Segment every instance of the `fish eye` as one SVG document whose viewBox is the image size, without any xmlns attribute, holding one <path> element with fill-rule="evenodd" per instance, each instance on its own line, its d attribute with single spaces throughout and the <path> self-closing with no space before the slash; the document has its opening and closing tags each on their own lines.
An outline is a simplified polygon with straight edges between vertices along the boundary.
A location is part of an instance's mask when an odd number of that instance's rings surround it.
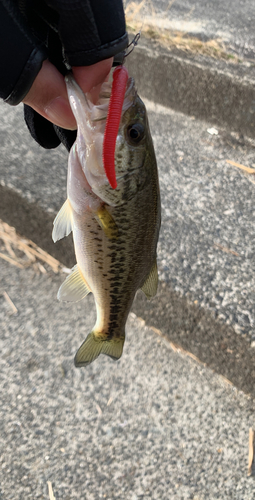
<svg viewBox="0 0 255 500">
<path fill-rule="evenodd" d="M 127 135 L 131 143 L 136 144 L 138 144 L 142 139 L 144 135 L 144 126 L 140 123 L 134 123 L 136 124 L 132 124 L 127 127 Z"/>
</svg>

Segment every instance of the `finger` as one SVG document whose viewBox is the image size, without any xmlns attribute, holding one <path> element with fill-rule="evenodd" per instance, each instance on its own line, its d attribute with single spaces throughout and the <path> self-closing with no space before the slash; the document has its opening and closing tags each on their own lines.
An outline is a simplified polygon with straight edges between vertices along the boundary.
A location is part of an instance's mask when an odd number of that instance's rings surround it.
<svg viewBox="0 0 255 500">
<path fill-rule="evenodd" d="M 43 62 L 42 67 L 35 80 L 30 90 L 23 101 L 26 104 L 30 106 L 41 115 L 48 119 L 48 120 L 61 127 L 72 130 L 77 128 L 75 119 L 71 110 L 68 99 L 64 77 L 59 73 L 55 66 L 51 64 L 48 60 Z"/>
<path fill-rule="evenodd" d="M 94 103 L 97 101 L 100 91 L 102 83 L 108 79 L 112 67 L 113 61 L 113 57 L 108 59 L 104 60 L 90 66 L 84 67 L 72 67 L 72 71 L 75 79 L 81 88 L 84 93 L 90 92 L 92 99 Z"/>
<path fill-rule="evenodd" d="M 53 123 L 63 128 L 72 130 L 77 128 L 76 122 L 69 104 L 64 77 L 58 71 L 48 60 L 43 62 L 42 67 L 35 80 L 30 90 L 23 101 L 44 117 Z M 96 102 L 100 91 L 101 85 L 107 78 L 111 69 L 113 57 L 90 66 L 74 67 L 73 72 L 75 79 L 82 89 L 84 93 L 91 92 L 93 101 Z"/>
</svg>

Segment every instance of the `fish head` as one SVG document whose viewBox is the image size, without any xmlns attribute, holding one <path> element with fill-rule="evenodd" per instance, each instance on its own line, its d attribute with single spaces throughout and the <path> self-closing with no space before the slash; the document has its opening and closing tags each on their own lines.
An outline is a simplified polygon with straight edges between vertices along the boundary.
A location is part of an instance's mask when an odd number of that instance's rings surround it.
<svg viewBox="0 0 255 500">
<path fill-rule="evenodd" d="M 142 189 L 150 173 L 150 163 L 148 160 L 151 155 L 155 161 L 153 145 L 149 127 L 147 114 L 145 106 L 135 90 L 132 97 L 132 103 L 123 114 L 120 125 L 116 143 L 115 156 L 115 167 L 117 182 L 117 189 L 112 194 L 119 198 L 119 204 L 124 203 L 136 195 L 138 191 Z"/>
<path fill-rule="evenodd" d="M 126 91 L 122 109 L 122 114 L 116 142 L 115 155 L 115 169 L 117 184 L 117 189 L 112 189 L 106 176 L 103 160 L 103 142 L 111 92 L 111 82 L 103 83 L 97 104 L 93 104 L 89 94 L 84 94 L 72 76 L 68 74 L 66 81 L 69 101 L 77 122 L 77 129 L 76 150 L 84 175 L 92 193 L 110 206 L 119 206 L 135 195 L 145 182 L 147 173 L 144 167 L 146 158 L 153 149 L 145 106 L 137 94 L 133 77 L 127 80 Z"/>
</svg>

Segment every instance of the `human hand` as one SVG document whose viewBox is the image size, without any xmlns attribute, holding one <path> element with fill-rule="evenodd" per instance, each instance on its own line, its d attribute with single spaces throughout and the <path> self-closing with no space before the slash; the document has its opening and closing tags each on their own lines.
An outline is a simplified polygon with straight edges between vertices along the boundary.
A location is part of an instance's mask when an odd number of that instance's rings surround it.
<svg viewBox="0 0 255 500">
<path fill-rule="evenodd" d="M 53 123 L 65 129 L 73 130 L 77 128 L 75 119 L 69 104 L 64 77 L 58 71 L 54 65 L 47 60 L 45 60 L 40 71 L 28 93 L 24 98 L 23 102 L 31 107 L 41 115 Z M 113 57 L 99 62 L 90 66 L 82 66 L 72 67 L 72 71 L 75 79 L 84 93 L 89 92 L 92 94 L 92 99 L 96 101 L 102 84 L 107 78 L 112 66 Z"/>
</svg>

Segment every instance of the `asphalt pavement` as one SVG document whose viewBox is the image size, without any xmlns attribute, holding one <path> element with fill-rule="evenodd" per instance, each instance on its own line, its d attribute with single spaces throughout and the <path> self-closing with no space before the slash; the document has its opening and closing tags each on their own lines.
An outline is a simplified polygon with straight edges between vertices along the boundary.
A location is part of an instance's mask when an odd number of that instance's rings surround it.
<svg viewBox="0 0 255 500">
<path fill-rule="evenodd" d="M 65 276 L 63 272 L 56 275 L 45 265 L 47 273 L 42 275 L 37 268 L 20 269 L 0 260 L 1 290 L 7 293 L 12 305 L 0 294 L 1 349 L 0 392 L 1 396 L 0 419 L 0 463 L 1 473 L 0 498 L 4 500 L 52 500 L 48 490 L 49 482 L 56 500 L 97 500 L 101 498 L 124 500 L 164 500 L 175 499 L 212 500 L 219 499 L 252 500 L 254 496 L 254 476 L 247 477 L 249 428 L 254 425 L 254 401 L 211 370 L 183 353 L 173 350 L 170 343 L 158 335 L 133 313 L 129 316 L 123 356 L 117 363 L 103 355 L 86 369 L 74 369 L 73 355 L 96 320 L 92 294 L 78 304 L 61 304 L 56 299 L 57 291 Z"/>
<path fill-rule="evenodd" d="M 159 288 L 157 296 L 149 302 L 138 292 L 127 325 L 127 337 L 122 358 L 116 363 L 103 356 L 86 369 L 74 369 L 73 357 L 81 342 L 94 324 L 95 312 L 93 297 L 89 296 L 80 303 L 67 306 L 56 301 L 57 291 L 65 276 L 63 272 L 55 274 L 45 265 L 45 274 L 36 266 L 20 269 L 0 259 L 1 273 L 0 291 L 1 353 L 0 388 L 2 404 L 0 410 L 0 459 L 1 467 L 0 498 L 4 500 L 43 499 L 52 500 L 50 485 L 56 499 L 183 499 L 204 500 L 225 499 L 252 500 L 254 496 L 254 478 L 247 475 L 249 427 L 254 427 L 255 343 L 254 183 L 255 150 L 254 133 L 254 88 L 255 76 L 251 51 L 242 50 L 246 39 L 243 32 L 243 46 L 238 37 L 234 48 L 243 60 L 239 64 L 161 47 L 158 41 L 142 40 L 128 60 L 129 71 L 135 77 L 139 93 L 146 103 L 157 157 L 162 201 L 162 226 L 158 248 Z M 0 102 L 0 217 L 70 268 L 75 262 L 71 237 L 54 245 L 51 239 L 52 221 L 66 197 L 67 152 L 62 146 L 52 151 L 45 151 L 32 141 L 24 125 L 21 107 L 13 108 Z M 217 34 L 226 14 L 225 31 L 242 30 L 243 19 L 240 12 L 239 27 L 232 21 L 234 10 L 239 13 L 237 2 L 227 16 L 227 4 L 210 4 L 207 11 L 204 5 L 174 2 L 168 12 L 178 20 L 187 11 L 201 19 L 209 37 L 213 35 L 209 28 L 214 26 Z M 166 5 L 153 2 L 155 9 L 166 11 Z M 212 7 L 220 16 L 215 20 L 211 11 Z"/>
</svg>

